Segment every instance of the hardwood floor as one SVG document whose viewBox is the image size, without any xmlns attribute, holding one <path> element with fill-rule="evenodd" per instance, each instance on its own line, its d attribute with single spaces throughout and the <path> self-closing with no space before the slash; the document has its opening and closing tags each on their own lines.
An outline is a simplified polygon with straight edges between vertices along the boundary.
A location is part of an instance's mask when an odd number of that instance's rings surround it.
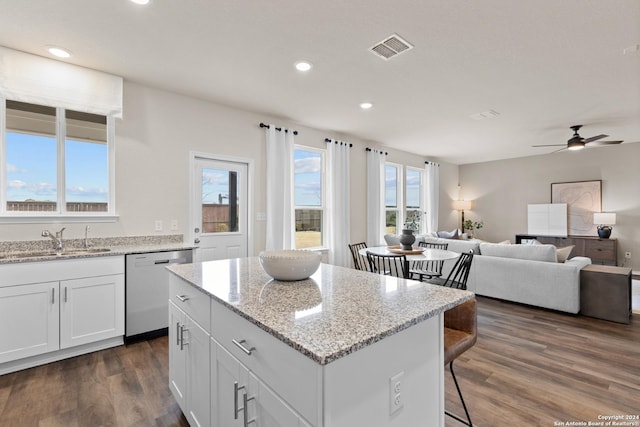
<svg viewBox="0 0 640 427">
<path fill-rule="evenodd" d="M 478 426 L 554 426 L 554 421 L 598 421 L 598 415 L 640 415 L 640 320 L 638 316 L 628 325 L 538 309 L 479 297 L 479 337 L 476 345 L 457 359 L 454 366 L 474 424 Z M 102 351 L 6 375 L 0 377 L 0 427 L 58 426 L 70 427 L 121 426 L 188 426 L 168 387 L 167 337 Z M 450 375 L 445 372 L 446 408 L 459 415 L 464 415 Z M 446 427 L 458 427 L 460 423 L 447 416 Z M 425 419 L 424 427 L 430 427 L 429 421 Z"/>
<path fill-rule="evenodd" d="M 629 325 L 555 312 L 479 297 L 478 329 L 479 335 L 477 344 L 457 359 L 454 367 L 474 424 L 480 426 L 555 426 L 554 422 L 581 421 L 585 423 L 600 421 L 598 415 L 640 415 L 640 320 L 637 315 Z M 464 415 L 448 370 L 445 374 L 446 407 L 455 414 Z M 460 423 L 447 417 L 446 427 L 458 427 Z"/>
</svg>

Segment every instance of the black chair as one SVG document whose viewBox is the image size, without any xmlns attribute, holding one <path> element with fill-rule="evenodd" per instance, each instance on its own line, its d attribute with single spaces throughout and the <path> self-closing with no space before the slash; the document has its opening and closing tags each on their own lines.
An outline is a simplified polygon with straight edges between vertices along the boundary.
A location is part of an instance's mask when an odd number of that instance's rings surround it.
<svg viewBox="0 0 640 427">
<path fill-rule="evenodd" d="M 430 279 L 442 276 L 442 270 L 444 263 L 444 259 L 439 261 L 417 261 L 413 262 L 409 272 L 412 279 L 416 274 L 421 282 L 425 279 Z M 437 243 L 419 242 L 419 247 L 423 247 L 425 248 L 447 250 L 448 246 L 448 243 Z"/>
<path fill-rule="evenodd" d="M 369 266 L 371 272 L 403 278 L 409 278 L 409 270 L 406 268 L 407 262 L 405 255 L 399 255 L 393 254 L 383 255 L 377 254 L 367 251 L 366 254 Z"/>
<path fill-rule="evenodd" d="M 459 385 L 453 369 L 453 363 L 456 358 L 469 349 L 474 346 L 477 340 L 477 303 L 475 298 L 444 312 L 444 360 L 445 366 L 448 365 L 463 408 L 467 419 L 466 421 L 452 413 L 445 411 L 445 414 L 470 427 L 472 427 L 470 416 Z"/>
<path fill-rule="evenodd" d="M 367 248 L 366 242 L 359 242 L 361 243 L 349 244 L 348 246 L 351 252 L 352 257 L 354 266 L 354 268 L 358 270 L 369 271 L 368 266 L 368 262 L 365 256 L 360 254 L 359 250 Z"/>
<path fill-rule="evenodd" d="M 467 281 L 473 257 L 473 251 L 468 253 L 462 253 L 446 279 L 436 278 L 425 280 L 428 283 L 465 290 L 467 289 Z"/>
</svg>

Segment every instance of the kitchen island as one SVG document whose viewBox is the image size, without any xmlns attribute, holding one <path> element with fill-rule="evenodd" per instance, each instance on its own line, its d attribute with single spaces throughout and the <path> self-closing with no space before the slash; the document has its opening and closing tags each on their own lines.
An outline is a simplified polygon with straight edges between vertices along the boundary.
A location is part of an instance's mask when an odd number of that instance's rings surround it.
<svg viewBox="0 0 640 427">
<path fill-rule="evenodd" d="M 237 426 L 381 426 L 444 425 L 443 312 L 474 297 L 472 293 L 324 264 L 307 281 L 283 282 L 273 280 L 262 270 L 257 257 L 170 266 L 170 387 L 191 425 Z"/>
</svg>

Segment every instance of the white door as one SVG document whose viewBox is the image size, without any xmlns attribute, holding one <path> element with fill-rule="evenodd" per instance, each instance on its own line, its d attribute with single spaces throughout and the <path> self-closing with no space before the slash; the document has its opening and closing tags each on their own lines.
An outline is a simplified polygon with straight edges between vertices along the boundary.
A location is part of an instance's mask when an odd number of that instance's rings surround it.
<svg viewBox="0 0 640 427">
<path fill-rule="evenodd" d="M 212 260 L 244 257 L 248 255 L 248 221 L 250 205 L 249 192 L 249 184 L 250 162 L 241 160 L 217 159 L 199 154 L 192 154 L 192 173 L 191 184 L 192 194 L 191 198 L 192 202 L 191 228 L 195 246 L 194 261 L 202 262 Z"/>
</svg>

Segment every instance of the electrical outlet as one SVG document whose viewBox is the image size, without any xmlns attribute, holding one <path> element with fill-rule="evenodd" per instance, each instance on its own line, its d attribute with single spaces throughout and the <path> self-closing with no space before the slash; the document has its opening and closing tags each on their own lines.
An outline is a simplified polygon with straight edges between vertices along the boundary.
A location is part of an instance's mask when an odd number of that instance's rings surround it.
<svg viewBox="0 0 640 427">
<path fill-rule="evenodd" d="M 178 230 L 178 221 L 176 220 L 172 220 L 171 223 L 171 230 L 174 231 Z"/>
<path fill-rule="evenodd" d="M 162 231 L 163 227 L 162 220 L 155 220 L 155 231 Z"/>
<path fill-rule="evenodd" d="M 400 372 L 389 379 L 389 411 L 390 415 L 391 415 L 398 411 L 403 407 L 402 386 L 402 381 L 404 372 Z"/>
<path fill-rule="evenodd" d="M 625 259 L 631 259 L 631 252 L 625 252 Z"/>
</svg>

